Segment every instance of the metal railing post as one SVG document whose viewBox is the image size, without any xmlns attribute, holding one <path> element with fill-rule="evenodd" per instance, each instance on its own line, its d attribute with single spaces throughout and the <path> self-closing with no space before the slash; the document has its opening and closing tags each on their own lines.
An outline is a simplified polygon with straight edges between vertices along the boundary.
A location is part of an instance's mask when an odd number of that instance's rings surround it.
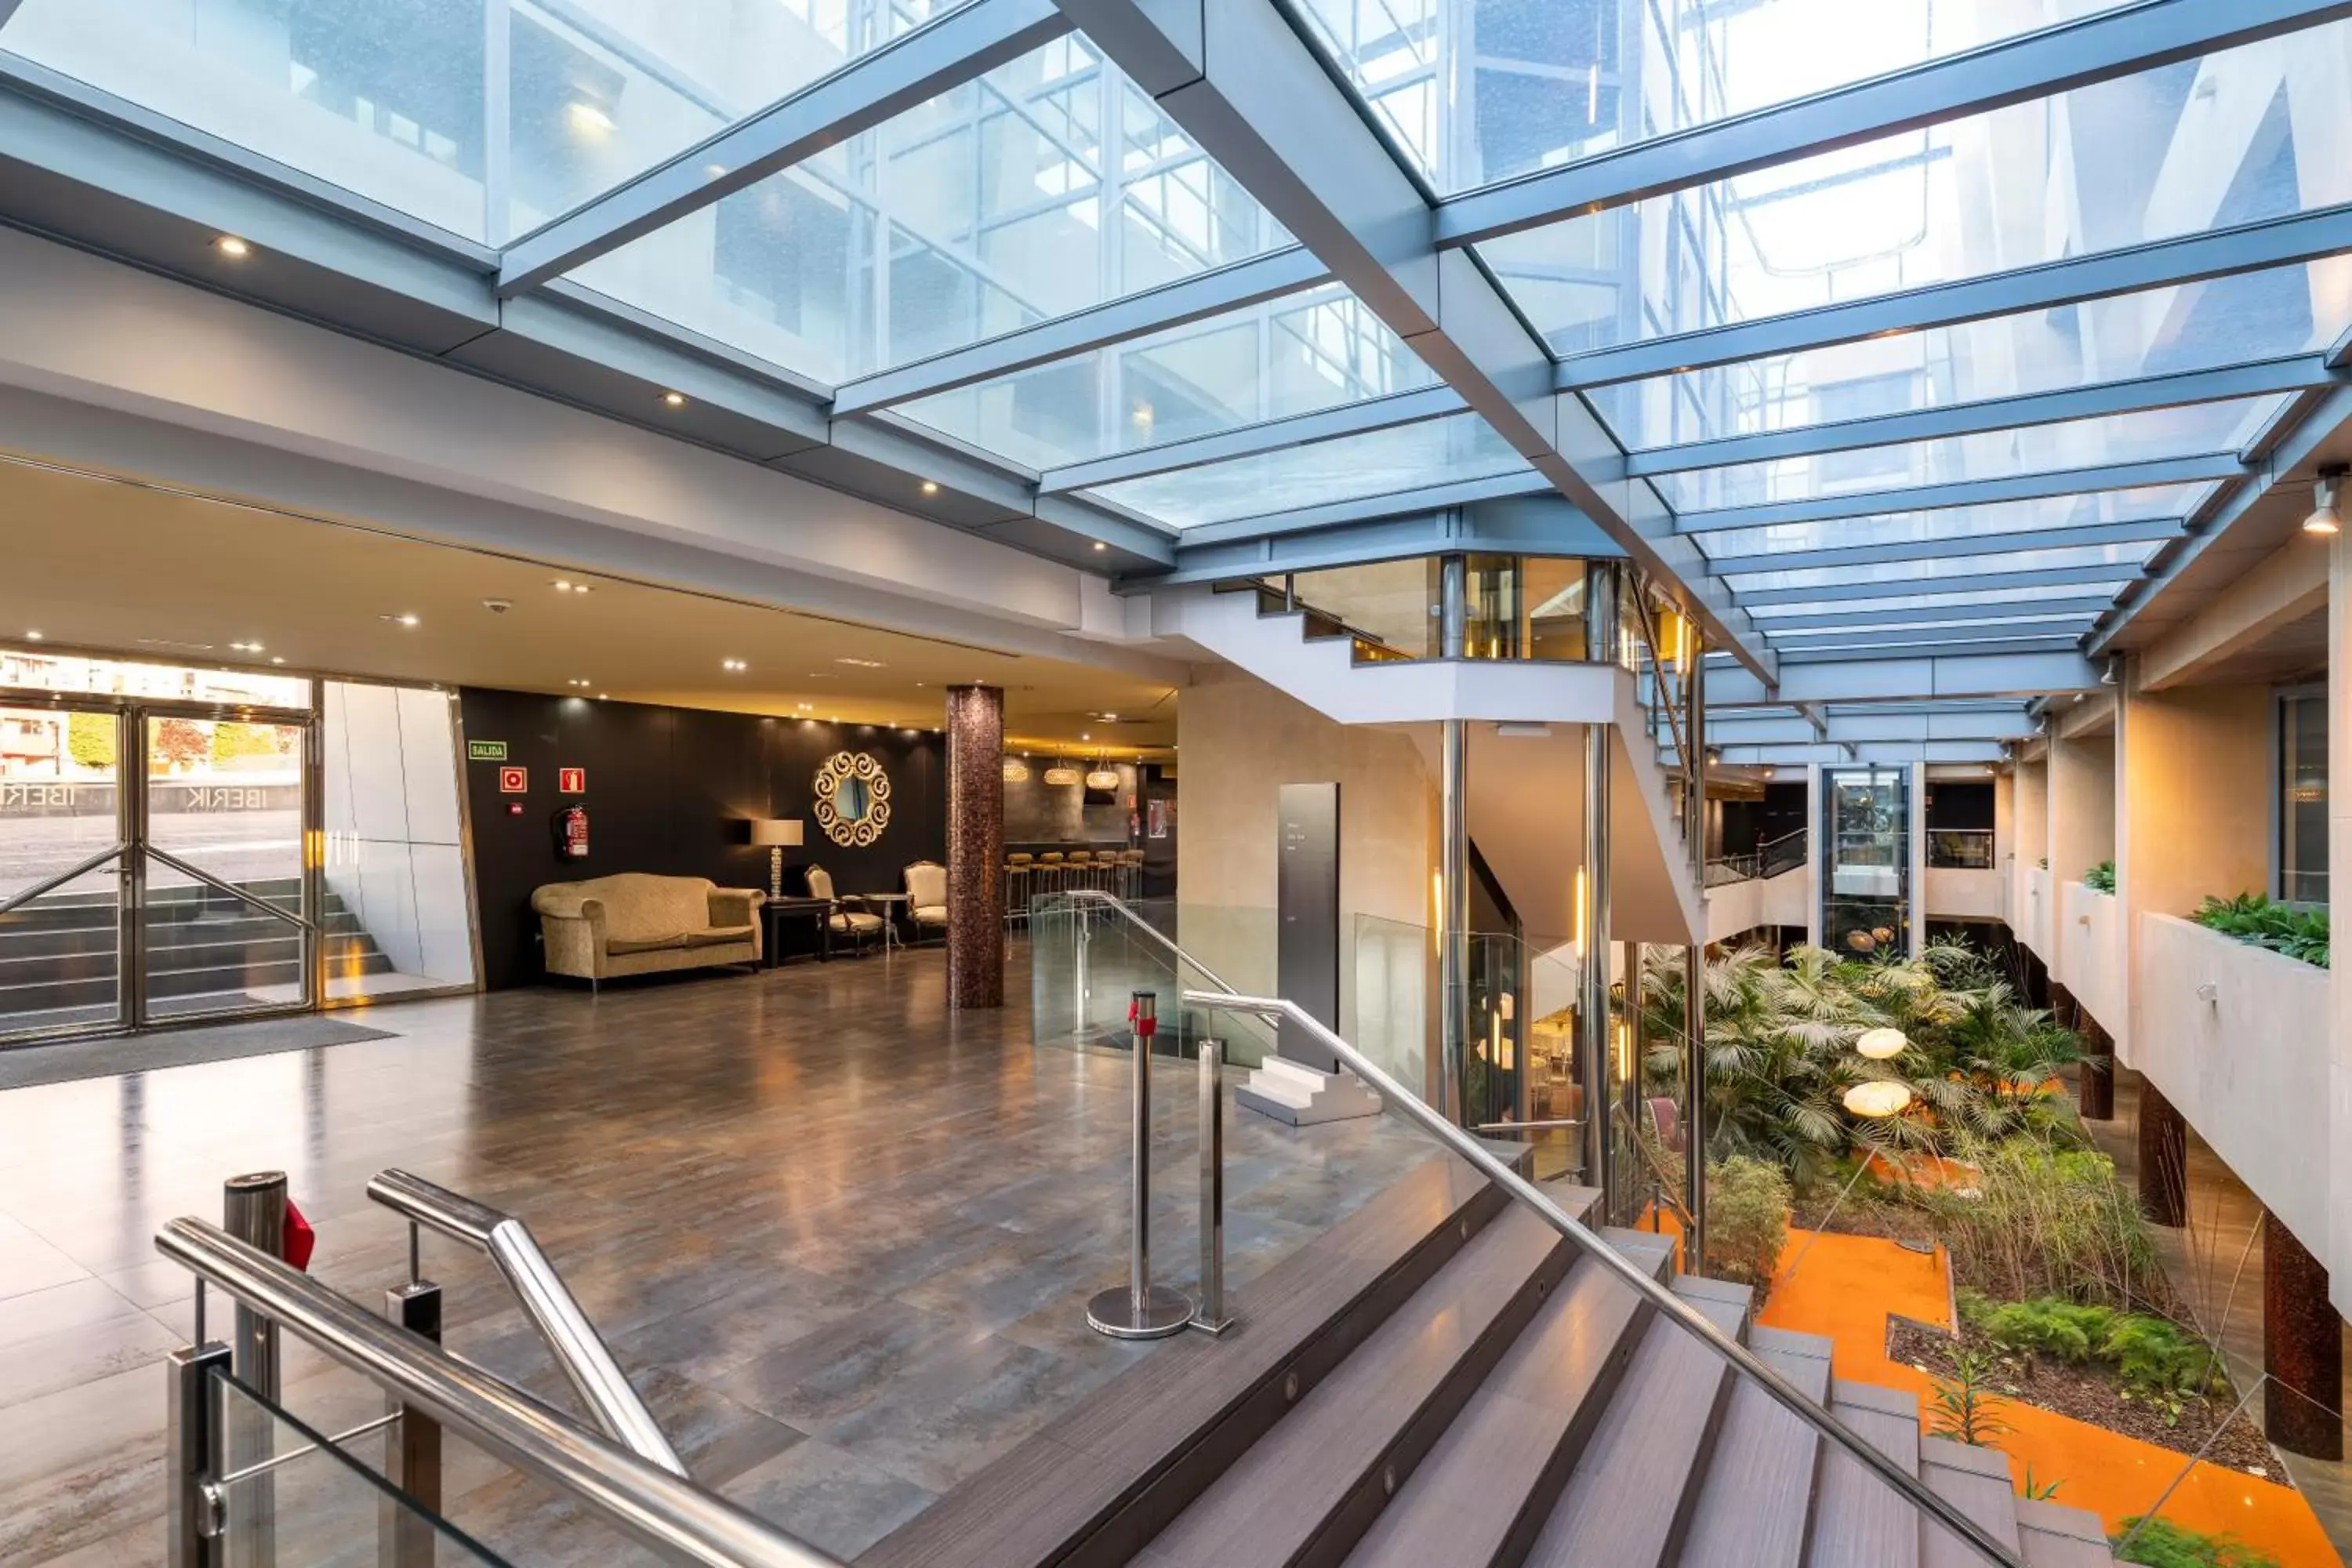
<svg viewBox="0 0 2352 1568">
<path fill-rule="evenodd" d="M 1065 904 L 1075 924 L 1075 1011 L 1072 1035 L 1075 1042 L 1083 1043 L 1086 1037 L 1090 990 L 1090 937 L 1091 911 L 1085 904 L 1068 900 Z"/>
<path fill-rule="evenodd" d="M 1224 1332 L 1234 1322 L 1223 1305 L 1223 1070 L 1225 1050 L 1223 1041 L 1206 1037 L 1200 1042 L 1198 1066 L 1200 1167 L 1200 1300 L 1191 1325 L 1213 1335 Z"/>
<path fill-rule="evenodd" d="M 284 1172 L 264 1172 L 232 1177 L 224 1184 L 224 1230 L 273 1258 L 283 1258 L 288 1183 Z M 231 1342 L 235 1374 L 268 1405 L 277 1405 L 280 1395 L 280 1351 L 278 1325 L 241 1302 L 234 1309 Z M 272 1568 L 275 1562 L 275 1477 L 265 1472 L 244 1483 L 247 1489 L 238 1510 L 241 1521 L 233 1553 L 236 1568 Z M 225 1452 L 217 1457 L 233 1468 L 243 1468 L 270 1457 L 275 1442 L 274 1422 L 248 1402 L 239 1402 L 225 1432 Z"/>
<path fill-rule="evenodd" d="M 433 1568 L 436 1534 L 425 1515 L 442 1512 L 442 1428 L 432 1415 L 387 1391 L 386 1413 L 400 1417 L 386 1448 L 384 1479 L 417 1504 L 413 1510 L 388 1497 L 379 1504 L 379 1568 Z M 385 1316 L 392 1321 L 438 1346 L 443 1337 L 443 1293 L 438 1284 L 418 1278 L 419 1234 L 417 1222 L 410 1221 L 410 1279 L 406 1285 L 385 1292 Z"/>
<path fill-rule="evenodd" d="M 1087 1323 L 1097 1332 L 1118 1339 L 1139 1340 L 1170 1337 L 1182 1331 L 1193 1316 L 1193 1301 L 1181 1291 L 1151 1283 L 1150 1246 L 1150 1167 L 1152 1131 L 1150 1084 L 1152 1045 L 1156 1033 L 1156 992 L 1141 989 L 1132 993 L 1134 1162 L 1131 1181 L 1131 1244 L 1129 1284 L 1099 1292 L 1088 1302 Z"/>
<path fill-rule="evenodd" d="M 220 1568 L 224 1555 L 218 1493 L 211 1482 L 215 1473 L 224 1470 L 215 1415 L 214 1375 L 229 1370 L 232 1352 L 228 1345 L 215 1342 L 175 1349 L 167 1357 L 167 1568 Z"/>
<path fill-rule="evenodd" d="M 1696 942 L 1685 948 L 1685 1011 L 1686 1104 L 1685 1118 L 1685 1177 L 1689 1234 L 1685 1241 L 1685 1271 L 1703 1275 L 1706 1255 L 1706 1166 L 1705 1013 L 1705 944 Z"/>
</svg>

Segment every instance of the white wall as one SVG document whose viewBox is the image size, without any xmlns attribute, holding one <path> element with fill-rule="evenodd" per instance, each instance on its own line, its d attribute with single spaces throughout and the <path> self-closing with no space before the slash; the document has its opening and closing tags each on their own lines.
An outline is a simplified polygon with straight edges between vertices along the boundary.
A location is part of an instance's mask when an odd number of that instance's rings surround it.
<svg viewBox="0 0 2352 1568">
<path fill-rule="evenodd" d="M 1998 869 L 1957 868 L 1928 867 L 1924 871 L 1924 914 L 1930 919 L 1965 918 L 1997 919 L 2004 918 L 2002 876 Z"/>
<path fill-rule="evenodd" d="M 474 981 L 471 904 L 466 871 L 450 695 L 420 689 L 331 681 L 326 683 L 321 726 L 325 880 L 403 975 L 447 985 Z M 370 988 L 368 977 L 341 974 L 329 963 L 330 996 L 364 994 Z"/>
<path fill-rule="evenodd" d="M 2182 919 L 2150 912 L 2140 917 L 2135 1060 L 2237 1176 L 2305 1243 L 2330 1237 L 2329 1189 L 2314 1176 L 2330 1161 L 2328 1096 L 2330 973 L 2220 935 Z M 2331 1281 L 2352 1263 L 2340 1254 L 2330 1261 Z"/>
<path fill-rule="evenodd" d="M 2052 974 L 2114 1039 L 2118 1055 L 2122 1055 L 2129 1032 L 2130 994 L 2127 989 L 2123 907 L 2116 896 L 2097 892 L 2077 880 L 2061 884 L 2057 915 L 2063 932 L 2058 941 L 2059 958 Z"/>
</svg>

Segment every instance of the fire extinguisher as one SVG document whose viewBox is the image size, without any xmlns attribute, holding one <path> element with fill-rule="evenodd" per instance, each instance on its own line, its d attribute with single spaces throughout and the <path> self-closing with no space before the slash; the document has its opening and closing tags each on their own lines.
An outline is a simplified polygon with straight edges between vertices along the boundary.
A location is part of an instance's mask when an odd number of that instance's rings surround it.
<svg viewBox="0 0 2352 1568">
<path fill-rule="evenodd" d="M 559 858 L 585 859 L 590 854 L 589 818 L 585 803 L 572 805 L 553 814 L 552 824 L 555 853 Z"/>
</svg>

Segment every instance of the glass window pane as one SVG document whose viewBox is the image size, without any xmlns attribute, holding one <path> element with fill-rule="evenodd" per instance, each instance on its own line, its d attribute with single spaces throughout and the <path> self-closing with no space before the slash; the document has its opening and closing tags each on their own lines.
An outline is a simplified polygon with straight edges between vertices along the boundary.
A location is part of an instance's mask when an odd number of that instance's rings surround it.
<svg viewBox="0 0 2352 1568">
<path fill-rule="evenodd" d="M 468 238 L 499 244 L 578 205 L 962 2 L 959 0 L 758 0 L 721 6 L 658 5 L 653 0 L 601 0 L 542 7 L 522 0 L 407 0 L 399 5 L 322 0 L 299 5 L 211 0 L 165 5 L 150 0 L 29 0 L 0 36 L 1 46 L 162 114 Z"/>
<path fill-rule="evenodd" d="M 1030 468 L 1045 468 L 1118 452 L 1190 438 L 1435 384 L 1434 374 L 1345 287 L 1332 285 L 905 405 L 898 413 Z"/>
<path fill-rule="evenodd" d="M 2272 395 L 2127 414 L 1664 475 L 1654 481 L 1664 499 L 1676 511 L 1692 511 L 2049 472 L 2170 457 L 2238 450 L 2283 404 L 2284 396 Z"/>
<path fill-rule="evenodd" d="M 308 678 L 55 654 L 27 647 L 0 647 L 0 686 L 58 691 L 288 708 L 309 708 L 312 687 Z"/>
<path fill-rule="evenodd" d="M 676 222 L 577 270 L 575 279 L 646 311 L 823 382 L 838 383 L 1265 253 L 1290 243 L 1279 226 L 1124 78 L 1074 35 L 1053 42 L 793 168 Z"/>
<path fill-rule="evenodd" d="M 1562 354 L 1748 321 L 2312 210 L 2345 195 L 2324 151 L 2352 138 L 2352 102 L 2318 75 L 2287 74 L 2294 58 L 2342 58 L 2352 23 L 2334 25 L 1848 148 L 1486 243 L 1478 248 L 1538 329 Z"/>
<path fill-rule="evenodd" d="M 2115 0 L 2030 0 L 1997 6 L 1939 6 L 1931 0 L 1759 0 L 1737 6 L 1685 0 L 1306 0 L 1296 9 L 1392 138 L 1441 189 L 1460 191 L 1835 88 L 2106 8 Z"/>
<path fill-rule="evenodd" d="M 2277 709 L 2280 742 L 2276 891 L 2282 900 L 2326 905 L 2328 901 L 2328 748 L 2326 691 L 2314 689 L 2281 693 Z"/>
<path fill-rule="evenodd" d="M 368 683 L 325 682 L 320 734 L 322 795 L 323 895 L 320 913 L 327 1000 L 336 1000 L 467 984 L 474 980 L 471 905 L 467 898 L 451 695 L 442 692 Z"/>
<path fill-rule="evenodd" d="M 1803 601 L 1749 606 L 1748 612 L 1768 636 L 1782 635 L 1776 627 L 1790 617 L 1820 613 L 1859 614 L 1885 614 L 1902 616 L 1903 626 L 1935 621 L 1934 612 L 1979 605 L 2015 605 L 2022 611 L 2032 609 L 2037 601 L 2088 596 L 2105 591 L 2096 586 L 2058 584 L 1991 589 L 1965 595 L 1915 595 L 1894 590 L 1885 598 Z M 2134 574 L 2119 568 L 2118 584 Z"/>
<path fill-rule="evenodd" d="M 1836 566 L 1734 574 L 1724 579 L 1735 593 L 1821 587 L 1862 583 L 1895 584 L 1958 580 L 1993 574 L 2115 564 L 2118 583 L 2131 578 L 2157 545 L 2140 544 L 2025 550 L 2008 553 Z"/>
<path fill-rule="evenodd" d="M 1935 510 L 1901 511 L 1864 518 L 1813 521 L 1696 533 L 1691 536 L 1711 560 L 1816 549 L 1853 547 L 1964 538 L 2105 523 L 2186 517 L 2193 509 L 2207 487 L 2178 485 Z"/>
<path fill-rule="evenodd" d="M 1092 495 L 1179 529 L 1259 516 L 1526 470 L 1528 464 L 1475 415 L 1465 414 L 1401 428 L 1343 437 L 1101 488 Z"/>
</svg>

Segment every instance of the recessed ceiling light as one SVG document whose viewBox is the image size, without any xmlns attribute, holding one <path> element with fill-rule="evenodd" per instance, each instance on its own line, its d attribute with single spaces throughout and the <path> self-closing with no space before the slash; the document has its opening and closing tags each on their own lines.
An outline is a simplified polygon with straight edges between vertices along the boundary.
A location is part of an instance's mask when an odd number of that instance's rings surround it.
<svg viewBox="0 0 2352 1568">
<path fill-rule="evenodd" d="M 557 579 L 552 581 L 551 585 L 558 592 L 570 594 L 585 595 L 593 591 L 590 584 L 575 582 L 568 579 Z"/>
<path fill-rule="evenodd" d="M 248 653 L 261 653 L 265 646 L 257 641 L 234 641 L 229 645 L 234 651 Z"/>
<path fill-rule="evenodd" d="M 281 656 L 273 656 L 269 661 L 273 666 L 282 666 L 288 661 Z"/>
<path fill-rule="evenodd" d="M 921 486 L 921 493 L 927 496 L 936 495 L 940 488 L 935 481 L 924 480 Z"/>
<path fill-rule="evenodd" d="M 722 668 L 730 672 L 742 672 L 748 668 L 746 661 L 737 658 L 722 658 Z"/>
<path fill-rule="evenodd" d="M 860 668 L 877 668 L 886 667 L 884 661 L 876 660 L 854 657 L 845 656 L 836 658 L 834 662 Z"/>
<path fill-rule="evenodd" d="M 1083 741 L 1090 741 L 1091 737 L 1090 733 L 1086 732 L 1082 732 L 1080 739 Z"/>
<path fill-rule="evenodd" d="M 688 401 L 684 395 L 674 390 L 662 393 L 662 402 L 670 408 L 679 408 L 685 406 Z"/>
<path fill-rule="evenodd" d="M 243 259 L 250 254 L 250 247 L 248 242 L 238 237 L 226 235 L 216 237 L 214 247 L 222 255 L 232 259 Z"/>
<path fill-rule="evenodd" d="M 582 679 L 569 679 L 567 684 L 576 688 L 587 688 L 593 684 L 591 680 Z"/>
<path fill-rule="evenodd" d="M 24 634 L 26 640 L 36 642 L 44 640 L 45 633 L 36 629 L 28 630 Z"/>
<path fill-rule="evenodd" d="M 596 693 L 597 700 L 607 700 L 609 694 L 600 691 Z"/>
<path fill-rule="evenodd" d="M 382 620 L 406 627 L 415 627 L 420 624 L 419 617 L 414 614 L 385 614 L 380 616 Z"/>
<path fill-rule="evenodd" d="M 804 711 L 813 711 L 814 706 L 812 703 L 804 702 L 801 702 L 797 704 L 798 709 Z"/>
<path fill-rule="evenodd" d="M 614 130 L 614 123 L 609 114 L 596 105 L 576 100 L 567 105 L 567 115 L 573 128 L 583 132 L 605 133 Z"/>
</svg>

